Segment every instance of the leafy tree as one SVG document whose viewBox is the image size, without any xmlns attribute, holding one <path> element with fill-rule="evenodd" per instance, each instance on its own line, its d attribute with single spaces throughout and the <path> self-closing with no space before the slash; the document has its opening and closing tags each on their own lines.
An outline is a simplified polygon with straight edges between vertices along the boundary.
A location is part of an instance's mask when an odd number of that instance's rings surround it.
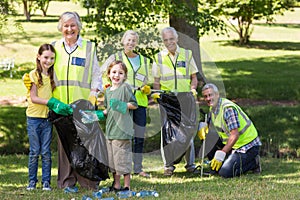
<svg viewBox="0 0 300 200">
<path fill-rule="evenodd" d="M 42 12 L 44 17 L 47 16 L 47 11 L 49 7 L 50 1 L 52 0 L 37 0 L 37 3 L 38 7 Z"/>
<path fill-rule="evenodd" d="M 36 10 L 37 6 L 36 1 L 30 0 L 21 0 L 21 4 L 23 5 L 24 16 L 25 16 L 27 21 L 30 21 L 32 13 L 33 12 Z"/>
<path fill-rule="evenodd" d="M 42 12 L 44 17 L 45 16 L 47 15 L 47 11 L 51 0 L 17 0 L 17 4 L 18 3 L 23 5 L 24 15 L 25 16 L 27 21 L 30 21 L 32 15 L 36 10 L 40 9 Z"/>
<path fill-rule="evenodd" d="M 209 0 L 211 7 L 216 9 L 212 13 L 225 16 L 229 25 L 230 29 L 231 29 L 239 35 L 239 44 L 242 45 L 249 43 L 251 35 L 253 31 L 253 20 L 265 19 L 269 23 L 273 22 L 274 18 L 272 17 L 277 14 L 283 14 L 287 10 L 291 9 L 294 4 L 294 0 Z"/>
<path fill-rule="evenodd" d="M 180 40 L 180 45 L 186 48 L 194 50 L 195 58 L 198 66 L 201 68 L 201 64 L 199 44 L 199 37 L 204 34 L 210 31 L 218 32 L 220 30 L 224 30 L 224 24 L 218 19 L 211 14 L 208 8 L 200 7 L 202 5 L 196 0 L 129 0 L 125 1 L 113 0 L 83 0 L 82 3 L 85 8 L 89 9 L 89 14 L 85 19 L 89 27 L 97 33 L 98 37 L 96 39 L 99 44 L 98 56 L 100 61 L 108 56 L 105 55 L 121 49 L 120 40 L 120 36 L 112 38 L 111 36 L 115 35 L 129 29 L 138 30 L 140 37 L 140 48 L 137 50 L 142 54 L 152 57 L 159 49 L 160 34 L 156 26 L 169 20 L 169 25 L 174 27 L 179 32 L 188 36 L 194 40 L 193 44 L 191 43 L 183 43 L 187 40 Z"/>
<path fill-rule="evenodd" d="M 11 16 L 15 16 L 16 14 L 16 12 L 9 0 L 1 0 L 0 3 L 0 41 L 2 40 L 4 35 L 9 33 L 10 31 L 9 29 L 11 25 L 16 27 L 17 29 L 18 30 L 23 31 L 21 24 L 12 20 L 14 18 L 9 18 L 9 14 Z"/>
</svg>

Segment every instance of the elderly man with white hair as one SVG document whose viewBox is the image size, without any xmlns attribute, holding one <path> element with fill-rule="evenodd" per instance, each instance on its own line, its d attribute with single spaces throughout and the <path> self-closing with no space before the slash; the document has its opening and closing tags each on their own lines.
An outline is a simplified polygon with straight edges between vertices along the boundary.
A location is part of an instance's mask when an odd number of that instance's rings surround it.
<svg viewBox="0 0 300 200">
<path fill-rule="evenodd" d="M 165 47 L 162 51 L 155 55 L 153 67 L 152 72 L 154 79 L 153 88 L 158 90 L 169 91 L 175 94 L 175 98 L 179 98 L 176 94 L 181 93 L 190 93 L 190 95 L 187 95 L 185 103 L 195 105 L 195 101 L 193 95 L 196 97 L 197 93 L 196 90 L 198 82 L 196 74 L 198 70 L 191 51 L 178 46 L 178 35 L 176 30 L 172 27 L 165 27 L 161 32 L 161 36 Z M 187 149 L 183 149 L 182 153 L 186 154 L 185 155 L 186 164 L 185 167 L 188 172 L 199 173 L 194 164 L 195 158 L 195 154 L 193 138 L 192 138 Z M 162 155 L 164 163 L 164 175 L 169 176 L 173 175 L 175 168 L 174 164 L 177 162 L 168 159 L 168 154 L 164 148 L 162 148 Z M 155 102 L 160 97 L 159 93 L 151 95 Z M 162 116 L 162 123 L 167 119 Z M 192 118 L 191 121 L 195 121 Z"/>
<path fill-rule="evenodd" d="M 259 151 L 261 144 L 256 128 L 244 111 L 236 104 L 225 98 L 221 98 L 217 86 L 211 83 L 208 83 L 202 87 L 202 93 L 204 100 L 210 108 L 208 120 L 211 128 L 213 126 L 216 130 L 223 144 L 219 145 L 220 149 L 216 150 L 211 161 L 211 168 L 221 176 L 225 178 L 229 178 L 242 175 L 248 171 L 252 171 L 255 173 L 260 173 L 261 169 Z M 205 135 L 201 138 L 205 140 Z"/>
</svg>

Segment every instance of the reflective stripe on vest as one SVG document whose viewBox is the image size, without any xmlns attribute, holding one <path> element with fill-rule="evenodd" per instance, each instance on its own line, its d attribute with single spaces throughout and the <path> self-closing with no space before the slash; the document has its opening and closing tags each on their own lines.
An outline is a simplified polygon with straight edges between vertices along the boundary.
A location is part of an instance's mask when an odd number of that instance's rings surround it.
<svg viewBox="0 0 300 200">
<path fill-rule="evenodd" d="M 157 62 L 161 72 L 160 82 L 162 91 L 163 90 L 174 90 L 174 89 L 179 92 L 186 92 L 190 91 L 190 85 L 189 62 L 191 58 L 192 54 L 190 50 L 185 50 L 187 49 L 180 48 L 180 52 L 176 59 L 176 63 L 174 65 L 168 55 L 164 56 L 163 57 L 160 51 L 157 55 Z M 178 67 L 178 62 L 183 62 L 184 60 L 185 66 L 186 67 Z"/>
<path fill-rule="evenodd" d="M 219 112 L 216 116 L 213 112 L 212 115 L 212 119 L 214 126 L 216 129 L 218 133 L 223 140 L 223 143 L 226 144 L 230 135 L 230 131 L 226 125 L 223 115 L 224 115 L 224 109 L 230 107 L 234 107 L 238 113 L 238 119 L 240 123 L 240 127 L 238 129 L 239 134 L 239 138 L 236 142 L 233 147 L 233 149 L 237 149 L 247 144 L 253 140 L 258 136 L 257 131 L 251 120 L 249 118 L 242 110 L 239 106 L 228 100 L 223 98 L 221 98 L 221 103 Z"/>
<path fill-rule="evenodd" d="M 56 88 L 53 93 L 53 96 L 58 99 L 65 103 L 71 103 L 79 99 L 87 99 L 89 95 L 91 86 L 91 81 L 93 58 L 94 53 L 95 49 L 94 43 L 86 40 L 82 40 L 82 47 L 77 46 L 75 50 L 69 54 L 67 53 L 63 44 L 59 44 L 53 43 L 57 52 L 56 57 L 54 68 L 54 80 L 56 84 Z"/>
<path fill-rule="evenodd" d="M 148 72 L 148 66 L 150 66 L 150 59 L 147 58 L 139 54 L 140 60 L 140 65 L 136 72 L 135 73 L 132 65 L 130 61 L 126 55 L 123 51 L 120 51 L 115 54 L 116 59 L 121 61 L 126 65 L 128 72 L 127 77 L 127 81 L 125 81 L 133 87 L 133 88 L 140 87 L 146 84 L 147 84 L 149 75 Z M 139 106 L 147 107 L 148 105 L 148 99 L 147 95 L 146 95 L 139 90 L 135 90 L 134 94 L 135 94 L 136 99 Z M 145 80 L 141 80 L 142 77 Z"/>
</svg>

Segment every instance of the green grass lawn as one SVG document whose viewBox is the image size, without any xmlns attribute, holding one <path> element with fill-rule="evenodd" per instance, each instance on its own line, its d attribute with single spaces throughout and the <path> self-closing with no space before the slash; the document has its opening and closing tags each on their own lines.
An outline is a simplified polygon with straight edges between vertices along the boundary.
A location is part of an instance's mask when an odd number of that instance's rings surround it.
<svg viewBox="0 0 300 200">
<path fill-rule="evenodd" d="M 213 200 L 220 199 L 259 199 L 263 200 L 268 199 L 299 199 L 300 195 L 300 162 L 296 160 L 280 159 L 265 158 L 262 162 L 263 171 L 261 175 L 249 173 L 239 178 L 225 179 L 218 177 L 205 177 L 201 178 L 200 175 L 194 175 L 186 173 L 184 169 L 184 162 L 178 164 L 175 173 L 172 177 L 163 177 L 163 164 L 158 154 L 146 154 L 144 160 L 144 169 L 152 175 L 150 179 L 143 178 L 136 176 L 132 176 L 131 187 L 132 191 L 149 190 L 155 190 L 160 194 L 159 199 L 173 200 L 180 199 L 209 199 Z M 26 200 L 33 199 L 53 200 L 54 199 L 75 199 L 80 200 L 83 195 L 87 195 L 92 196 L 92 192 L 82 189 L 76 194 L 66 194 L 61 190 L 56 188 L 57 168 L 57 154 L 53 154 L 52 185 L 53 191 L 49 192 L 41 190 L 40 182 L 36 191 L 26 191 L 28 173 L 27 168 L 28 156 L 24 155 L 0 156 L 0 194 L 2 200 L 22 199 Z M 112 178 L 100 183 L 100 187 L 106 187 L 112 185 Z M 102 197 L 112 197 L 116 198 L 115 194 L 111 193 Z M 39 181 L 41 177 L 41 167 L 39 170 Z M 147 199 L 156 199 L 153 197 L 147 197 Z M 129 199 L 138 199 L 136 196 Z"/>
</svg>

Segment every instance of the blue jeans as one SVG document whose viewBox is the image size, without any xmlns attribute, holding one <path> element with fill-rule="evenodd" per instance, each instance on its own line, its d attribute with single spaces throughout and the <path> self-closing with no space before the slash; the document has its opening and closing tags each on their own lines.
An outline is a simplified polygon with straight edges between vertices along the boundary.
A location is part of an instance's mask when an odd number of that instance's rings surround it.
<svg viewBox="0 0 300 200">
<path fill-rule="evenodd" d="M 259 153 L 259 146 L 254 146 L 245 153 L 241 153 L 235 152 L 229 155 L 227 159 L 224 162 L 222 166 L 219 171 L 219 175 L 225 178 L 230 178 L 235 176 L 239 176 L 247 171 L 255 169 L 257 167 L 255 158 Z"/>
<path fill-rule="evenodd" d="M 29 140 L 29 161 L 28 165 L 29 175 L 29 181 L 33 181 L 38 182 L 37 176 L 38 164 L 39 155 L 41 155 L 42 163 L 42 184 L 47 180 L 50 184 L 51 176 L 51 167 L 52 163 L 50 146 L 52 138 L 52 124 L 45 118 L 41 118 L 27 117 L 27 128 Z"/>
<path fill-rule="evenodd" d="M 137 109 L 133 110 L 134 131 L 135 133 L 133 141 L 133 165 L 134 163 L 133 169 L 134 173 L 138 173 L 142 172 L 142 167 L 143 154 L 144 140 L 145 136 L 146 116 L 146 108 L 144 107 L 139 106 Z"/>
</svg>

